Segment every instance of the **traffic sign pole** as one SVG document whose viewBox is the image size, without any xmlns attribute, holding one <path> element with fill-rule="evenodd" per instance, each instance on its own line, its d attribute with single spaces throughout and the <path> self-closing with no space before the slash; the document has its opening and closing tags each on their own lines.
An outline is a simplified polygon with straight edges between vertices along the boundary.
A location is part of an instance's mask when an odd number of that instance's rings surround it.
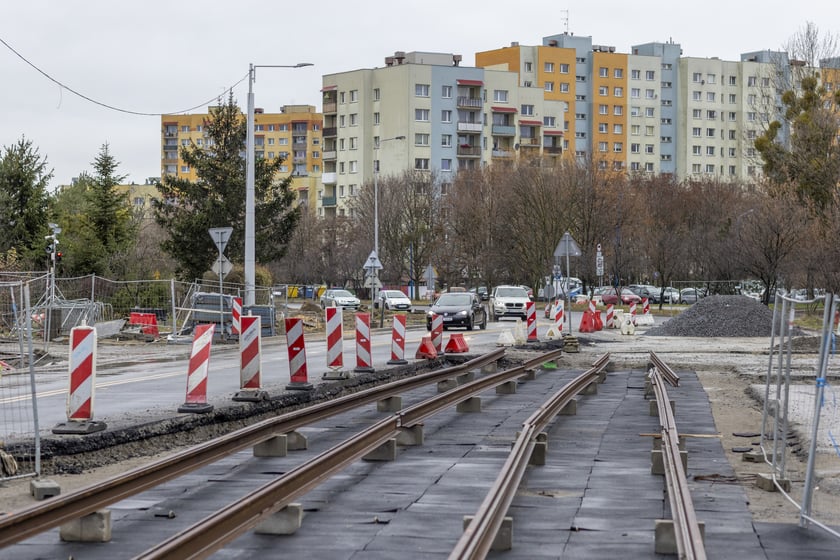
<svg viewBox="0 0 840 560">
<path fill-rule="evenodd" d="M 223 256 L 223 252 L 229 240 L 233 230 L 233 227 L 220 227 L 218 228 L 210 228 L 208 231 L 211 237 L 217 245 L 219 256 L 217 261 L 218 271 L 214 265 L 214 270 L 219 276 L 219 309 L 220 313 L 219 330 L 220 337 L 224 331 L 224 314 L 223 281 L 224 276 L 230 271 L 225 269 L 225 265 L 226 261 L 230 266 L 230 262 Z"/>
</svg>

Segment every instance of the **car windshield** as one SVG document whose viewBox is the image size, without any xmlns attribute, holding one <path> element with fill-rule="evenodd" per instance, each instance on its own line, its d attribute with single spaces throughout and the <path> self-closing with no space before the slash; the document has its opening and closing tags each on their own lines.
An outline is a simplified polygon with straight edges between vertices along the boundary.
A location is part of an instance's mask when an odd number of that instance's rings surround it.
<svg viewBox="0 0 840 560">
<path fill-rule="evenodd" d="M 507 288 L 498 288 L 496 292 L 496 297 L 513 297 L 528 298 L 526 290 L 522 288 L 512 287 Z"/>
<path fill-rule="evenodd" d="M 353 294 L 346 290 L 337 290 L 333 291 L 333 297 L 354 297 Z"/>
<path fill-rule="evenodd" d="M 471 304 L 472 296 L 468 294 L 463 294 L 455 293 L 453 294 L 445 294 L 441 295 L 437 302 L 437 305 L 448 306 L 467 306 Z"/>
<path fill-rule="evenodd" d="M 383 293 L 383 297 L 387 298 L 400 299 L 407 297 L 400 291 L 386 291 L 384 292 Z"/>
</svg>

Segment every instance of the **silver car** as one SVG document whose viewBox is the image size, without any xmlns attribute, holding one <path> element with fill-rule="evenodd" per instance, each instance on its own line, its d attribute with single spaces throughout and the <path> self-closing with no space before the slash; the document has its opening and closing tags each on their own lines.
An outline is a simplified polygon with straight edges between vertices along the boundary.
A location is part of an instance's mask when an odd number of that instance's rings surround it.
<svg viewBox="0 0 840 560">
<path fill-rule="evenodd" d="M 380 301 L 386 310 L 410 310 L 412 306 L 411 300 L 400 290 L 381 290 L 379 297 L 379 301 L 376 302 L 375 307 L 379 309 Z"/>
<path fill-rule="evenodd" d="M 350 292 L 344 289 L 329 289 L 324 292 L 320 299 L 320 304 L 322 308 L 333 307 L 341 307 L 347 309 L 358 310 L 360 304 L 360 300 Z"/>
</svg>

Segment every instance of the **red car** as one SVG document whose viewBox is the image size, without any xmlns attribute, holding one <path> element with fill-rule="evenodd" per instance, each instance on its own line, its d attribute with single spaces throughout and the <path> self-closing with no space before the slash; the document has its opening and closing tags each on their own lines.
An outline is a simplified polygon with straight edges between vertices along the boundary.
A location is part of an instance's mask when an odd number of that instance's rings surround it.
<svg viewBox="0 0 840 560">
<path fill-rule="evenodd" d="M 619 299 L 616 288 L 612 287 L 605 289 L 601 297 L 604 305 L 617 305 Z M 623 288 L 620 294 L 621 304 L 626 305 L 633 303 L 641 303 L 641 298 L 630 290 L 626 288 Z"/>
</svg>

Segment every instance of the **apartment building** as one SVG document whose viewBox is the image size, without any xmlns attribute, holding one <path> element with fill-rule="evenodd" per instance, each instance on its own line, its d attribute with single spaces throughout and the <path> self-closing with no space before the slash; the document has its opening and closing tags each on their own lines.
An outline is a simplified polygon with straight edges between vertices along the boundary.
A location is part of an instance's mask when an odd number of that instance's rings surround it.
<svg viewBox="0 0 840 560">
<path fill-rule="evenodd" d="M 434 173 L 443 193 L 457 171 L 508 162 L 517 157 L 559 157 L 562 153 L 562 140 L 568 105 L 562 101 L 545 97 L 541 88 L 520 86 L 517 73 L 512 71 L 460 66 L 461 56 L 449 53 L 399 52 L 385 58 L 383 67 L 330 74 L 322 77 L 322 109 L 324 117 L 324 162 L 318 216 L 352 215 L 350 202 L 364 183 L 373 181 L 375 168 L 381 176 L 398 175 L 408 170 Z"/>
<path fill-rule="evenodd" d="M 292 175 L 292 189 L 297 193 L 297 204 L 306 206 L 314 213 L 316 206 L 316 194 L 321 184 L 322 162 L 322 135 L 323 117 L 313 105 L 283 105 L 279 113 L 267 113 L 261 108 L 254 108 L 254 135 L 255 157 L 273 159 L 281 156 L 284 160 L 280 173 Z M 161 116 L 162 176 L 172 175 L 193 181 L 197 179 L 196 171 L 190 168 L 181 157 L 180 148 L 194 144 L 199 147 L 210 147 L 210 140 L 204 128 L 209 116 L 209 112 L 204 114 L 168 115 Z"/>
</svg>

